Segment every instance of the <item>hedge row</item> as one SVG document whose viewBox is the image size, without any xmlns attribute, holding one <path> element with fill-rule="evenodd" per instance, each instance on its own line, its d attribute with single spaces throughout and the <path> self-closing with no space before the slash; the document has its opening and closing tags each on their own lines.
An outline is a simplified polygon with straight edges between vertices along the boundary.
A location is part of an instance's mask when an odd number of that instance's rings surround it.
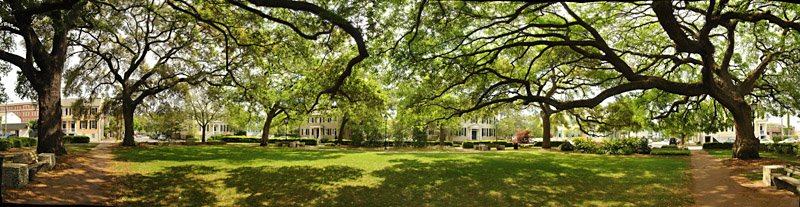
<svg viewBox="0 0 800 207">
<path fill-rule="evenodd" d="M 82 136 L 81 135 L 77 136 L 64 136 L 61 140 L 65 143 L 89 143 L 90 141 L 90 137 L 86 136 Z"/>
<path fill-rule="evenodd" d="M 550 141 L 550 143 L 551 147 L 556 148 L 557 148 L 561 145 L 565 143 L 564 141 Z M 543 142 L 533 142 L 533 146 L 541 147 L 543 144 Z"/>
<path fill-rule="evenodd" d="M 800 144 L 794 143 L 773 143 L 771 144 L 761 144 L 759 150 L 763 152 L 769 152 L 782 154 L 793 155 L 797 155 L 800 150 Z"/>
<path fill-rule="evenodd" d="M 462 142 L 462 148 L 466 149 L 470 149 L 477 145 L 481 144 L 485 144 L 492 148 L 496 147 L 498 145 L 503 145 L 506 147 L 513 147 L 513 143 L 505 141 L 506 140 L 496 140 L 498 141 L 490 140 L 470 140 Z"/>
<path fill-rule="evenodd" d="M 4 151 L 9 149 L 12 148 L 29 147 L 36 146 L 37 144 L 37 140 L 36 138 L 24 137 L 13 137 L 15 138 L 10 138 L 0 139 L 0 151 Z"/>
<path fill-rule="evenodd" d="M 648 154 L 652 151 L 648 145 L 647 140 L 634 138 L 610 139 L 603 139 L 601 143 L 597 143 L 593 140 L 589 138 L 577 138 L 572 140 L 573 144 L 560 148 L 564 151 L 570 151 L 575 150 L 584 153 L 607 154 L 632 154 L 636 153 L 643 154 Z"/>
<path fill-rule="evenodd" d="M 732 149 L 733 145 L 733 143 L 704 143 L 703 145 L 703 149 Z"/>
<path fill-rule="evenodd" d="M 224 136 L 212 137 L 211 141 L 219 141 L 231 143 L 260 143 L 262 137 L 248 136 L 239 136 L 233 135 L 235 136 Z M 268 140 L 268 143 L 273 143 L 285 141 L 298 141 L 303 142 L 307 145 L 316 145 L 316 140 L 312 138 L 272 138 Z"/>
</svg>

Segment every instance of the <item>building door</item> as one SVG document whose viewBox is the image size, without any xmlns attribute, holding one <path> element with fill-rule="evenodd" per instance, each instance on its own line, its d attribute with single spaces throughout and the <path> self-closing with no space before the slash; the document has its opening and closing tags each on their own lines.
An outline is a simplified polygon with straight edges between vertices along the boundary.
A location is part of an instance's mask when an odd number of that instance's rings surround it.
<svg viewBox="0 0 800 207">
<path fill-rule="evenodd" d="M 477 140 L 478 132 L 478 130 L 477 129 L 473 129 L 472 132 L 471 140 Z"/>
<path fill-rule="evenodd" d="M 319 128 L 314 128 L 313 130 L 313 134 L 314 138 L 319 138 L 320 130 Z"/>
</svg>

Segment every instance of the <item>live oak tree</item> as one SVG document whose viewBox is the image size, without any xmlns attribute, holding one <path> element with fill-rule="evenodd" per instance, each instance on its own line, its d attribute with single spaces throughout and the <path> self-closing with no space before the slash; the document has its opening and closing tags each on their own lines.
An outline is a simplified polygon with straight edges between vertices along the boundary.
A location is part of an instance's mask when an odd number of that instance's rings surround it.
<svg viewBox="0 0 800 207">
<path fill-rule="evenodd" d="M 228 0 L 198 1 L 172 0 L 166 2 L 173 8 L 194 17 L 197 21 L 202 22 L 218 31 L 223 35 L 226 48 L 230 46 L 267 47 L 271 44 L 282 43 L 281 38 L 287 38 L 287 34 L 291 34 L 293 38 L 298 38 L 317 43 L 328 41 L 322 39 L 339 36 L 350 37 L 346 39 L 338 38 L 347 48 L 338 48 L 337 52 L 329 54 L 347 55 L 349 57 L 344 63 L 331 67 L 332 72 L 319 83 L 323 87 L 314 98 L 312 109 L 324 99 L 323 95 L 336 96 L 342 93 L 341 88 L 349 76 L 353 73 L 354 67 L 368 57 L 367 44 L 361 29 L 351 22 L 348 18 L 367 20 L 373 15 L 369 8 L 374 2 L 326 1 L 310 2 L 286 0 L 280 1 L 256 0 Z M 276 28 L 289 31 L 270 35 L 268 31 Z M 250 26 L 245 28 L 239 27 L 243 24 Z M 268 35 L 251 35 L 257 33 Z"/>
<path fill-rule="evenodd" d="M 204 28 L 201 27 L 187 15 L 173 10 L 164 2 L 156 1 L 117 1 L 91 5 L 98 11 L 90 27 L 82 28 L 77 32 L 78 40 L 74 42 L 81 47 L 78 53 L 80 63 L 66 71 L 66 92 L 70 94 L 93 96 L 115 94 L 110 97 L 120 99 L 124 125 L 123 146 L 135 146 L 134 136 L 134 115 L 137 108 L 146 99 L 184 82 L 196 84 L 223 70 L 215 66 L 215 54 L 219 54 L 214 47 L 206 47 L 203 43 L 211 39 L 204 35 Z"/>
<path fill-rule="evenodd" d="M 88 2 L 79 0 L 45 1 L 21 1 L 12 0 L 0 2 L 0 9 L 0 64 L 10 64 L 20 69 L 22 75 L 36 95 L 38 104 L 39 114 L 38 125 L 39 127 L 37 153 L 50 153 L 65 154 L 66 152 L 61 140 L 63 133 L 61 127 L 61 83 L 62 75 L 68 55 L 69 37 L 72 31 L 81 25 L 82 16 Z M 21 46 L 17 46 L 16 40 L 22 40 Z"/>
<path fill-rule="evenodd" d="M 658 90 L 691 98 L 708 95 L 732 114 L 736 131 L 733 157 L 741 159 L 758 158 L 758 140 L 754 136 L 751 104 L 780 102 L 782 89 L 770 76 L 797 71 L 799 31 L 798 5 L 780 2 L 744 1 L 673 2 L 669 1 L 592 3 L 576 4 L 568 3 L 492 2 L 424 1 L 414 5 L 415 10 L 403 14 L 409 26 L 397 44 L 396 57 L 408 60 L 407 68 L 417 74 L 424 74 L 435 92 L 428 94 L 434 99 L 445 94 L 463 98 L 470 106 L 456 105 L 443 106 L 458 115 L 501 103 L 545 103 L 557 111 L 594 107 L 610 97 L 633 91 Z M 540 80 L 554 75 L 566 78 L 556 86 L 557 90 L 552 96 L 544 93 L 548 82 Z M 561 61 L 538 61 L 543 57 L 559 57 Z"/>
</svg>

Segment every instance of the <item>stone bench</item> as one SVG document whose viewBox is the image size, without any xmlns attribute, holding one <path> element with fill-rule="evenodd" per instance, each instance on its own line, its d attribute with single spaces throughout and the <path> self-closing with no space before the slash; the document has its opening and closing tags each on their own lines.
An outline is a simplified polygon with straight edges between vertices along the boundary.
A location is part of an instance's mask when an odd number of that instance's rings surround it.
<svg viewBox="0 0 800 207">
<path fill-rule="evenodd" d="M 800 173 L 796 169 L 792 168 L 788 168 L 782 165 L 766 165 L 768 166 L 763 166 L 762 179 L 765 185 L 772 186 L 776 186 L 776 188 L 789 190 L 797 195 L 800 195 L 800 180 L 799 180 L 790 176 L 794 174 Z"/>
<path fill-rule="evenodd" d="M 2 186 L 10 188 L 23 188 L 29 181 L 29 171 L 28 164 L 10 163 L 4 163 L 2 167 Z"/>
<path fill-rule="evenodd" d="M 53 169 L 55 167 L 56 161 L 56 157 L 54 153 L 40 153 L 38 156 L 38 162 L 41 163 L 45 163 L 44 171 L 48 171 Z"/>
<path fill-rule="evenodd" d="M 785 189 L 791 191 L 797 195 L 800 195 L 800 180 L 793 178 L 789 176 L 783 175 L 774 172 L 773 177 L 774 178 L 773 182 L 778 189 Z"/>
</svg>

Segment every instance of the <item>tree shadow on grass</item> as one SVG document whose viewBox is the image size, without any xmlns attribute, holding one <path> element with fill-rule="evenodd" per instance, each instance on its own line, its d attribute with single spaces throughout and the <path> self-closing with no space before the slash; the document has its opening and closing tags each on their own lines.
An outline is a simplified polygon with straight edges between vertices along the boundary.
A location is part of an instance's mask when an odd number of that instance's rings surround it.
<svg viewBox="0 0 800 207">
<path fill-rule="evenodd" d="M 168 167 L 151 175 L 146 175 L 136 174 L 122 177 L 120 183 L 123 189 L 120 193 L 124 198 L 121 206 L 213 206 L 217 201 L 216 195 L 208 190 L 215 187 L 215 183 L 196 177 L 200 175 L 208 175 L 218 172 L 216 168 L 206 166 L 190 165 Z"/>
<path fill-rule="evenodd" d="M 371 174 L 385 180 L 376 186 L 346 186 L 339 189 L 336 196 L 325 206 L 585 206 L 589 205 L 614 206 L 675 206 L 686 205 L 689 201 L 678 191 L 673 191 L 670 187 L 680 187 L 680 183 L 672 185 L 671 180 L 665 180 L 655 176 L 643 176 L 648 173 L 663 174 L 634 168 L 620 169 L 600 168 L 596 169 L 569 163 L 559 163 L 547 158 L 535 160 L 516 158 L 475 157 L 476 161 L 452 160 L 440 160 L 425 162 L 410 159 L 392 160 L 398 164 L 374 172 Z M 668 173 L 682 173 L 679 169 Z"/>
<path fill-rule="evenodd" d="M 344 166 L 328 166 L 320 168 L 308 166 L 290 166 L 277 168 L 264 166 L 262 167 L 243 167 L 235 169 L 229 171 L 229 176 L 223 180 L 225 186 L 236 189 L 241 194 L 247 194 L 246 197 L 236 202 L 236 206 L 302 206 L 309 205 L 318 201 L 327 191 L 324 187 L 338 181 L 360 178 L 363 174 L 363 170 L 353 168 Z"/>
<path fill-rule="evenodd" d="M 226 146 L 162 146 L 127 148 L 120 148 L 114 151 L 115 159 L 120 161 L 135 162 L 162 161 L 196 161 L 219 160 L 224 160 L 231 163 L 238 163 L 262 160 L 267 161 L 303 161 L 327 159 L 333 159 L 341 157 L 343 153 L 337 152 L 328 152 L 312 150 L 288 149 L 251 147 L 247 146 Z"/>
</svg>

